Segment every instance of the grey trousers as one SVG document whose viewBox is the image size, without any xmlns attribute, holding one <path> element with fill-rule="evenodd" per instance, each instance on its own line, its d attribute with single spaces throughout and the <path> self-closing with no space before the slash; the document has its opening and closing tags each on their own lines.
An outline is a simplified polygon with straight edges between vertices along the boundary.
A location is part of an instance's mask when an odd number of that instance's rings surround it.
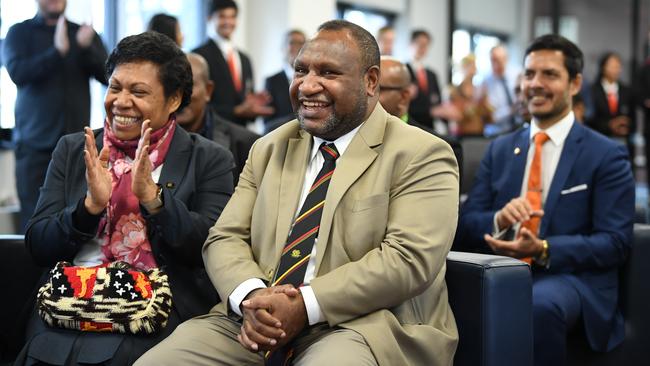
<svg viewBox="0 0 650 366">
<path fill-rule="evenodd" d="M 237 336 L 240 331 L 240 324 L 229 318 L 212 313 L 205 315 L 194 318 L 179 325 L 173 333 L 163 341 L 151 349 L 136 361 L 135 366 L 168 365 L 172 366 L 183 365 L 264 365 L 263 353 L 251 353 L 238 343 Z M 368 345 L 360 334 L 351 330 L 340 328 L 326 328 L 304 333 L 293 342 L 294 356 L 293 365 L 343 365 L 378 365 Z"/>
</svg>

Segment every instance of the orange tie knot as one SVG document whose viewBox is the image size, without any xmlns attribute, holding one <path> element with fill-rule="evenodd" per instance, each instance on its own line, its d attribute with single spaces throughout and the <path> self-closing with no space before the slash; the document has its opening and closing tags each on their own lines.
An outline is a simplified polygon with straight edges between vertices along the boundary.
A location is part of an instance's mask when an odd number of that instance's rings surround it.
<svg viewBox="0 0 650 366">
<path fill-rule="evenodd" d="M 551 138 L 544 132 L 538 132 L 534 137 L 534 141 L 536 146 L 541 146 Z"/>
</svg>

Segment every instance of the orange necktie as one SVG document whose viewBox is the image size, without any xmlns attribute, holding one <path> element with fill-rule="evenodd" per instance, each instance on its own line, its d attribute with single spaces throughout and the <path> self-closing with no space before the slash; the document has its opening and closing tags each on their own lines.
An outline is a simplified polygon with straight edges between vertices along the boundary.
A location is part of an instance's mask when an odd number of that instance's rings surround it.
<svg viewBox="0 0 650 366">
<path fill-rule="evenodd" d="M 611 115 L 615 115 L 617 114 L 618 106 L 618 98 L 617 94 L 613 92 L 609 92 L 607 96 L 608 105 L 609 109 Z"/>
<path fill-rule="evenodd" d="M 542 210 L 542 182 L 541 175 L 542 153 L 542 145 L 549 140 L 549 136 L 544 132 L 539 132 L 534 136 L 535 152 L 530 169 L 527 187 L 526 198 L 530 204 L 533 210 Z M 541 218 L 536 216 L 522 223 L 522 227 L 526 228 L 537 235 Z M 528 263 L 531 263 L 531 258 L 523 258 L 522 260 Z"/>
<path fill-rule="evenodd" d="M 425 68 L 424 67 L 420 67 L 417 72 L 417 77 L 418 85 L 421 91 L 424 92 L 428 92 L 428 82 Z"/>
<path fill-rule="evenodd" d="M 241 82 L 238 71 L 236 66 L 236 62 L 234 52 L 231 48 L 228 53 L 227 61 L 229 69 L 233 82 L 236 91 L 239 92 L 241 91 Z"/>
</svg>

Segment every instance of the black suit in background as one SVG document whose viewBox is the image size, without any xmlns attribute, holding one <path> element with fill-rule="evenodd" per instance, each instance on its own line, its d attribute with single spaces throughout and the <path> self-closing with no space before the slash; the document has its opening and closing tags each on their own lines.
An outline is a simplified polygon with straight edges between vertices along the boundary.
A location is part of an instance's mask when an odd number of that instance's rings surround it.
<svg viewBox="0 0 650 366">
<path fill-rule="evenodd" d="M 205 112 L 203 128 L 198 132 L 208 139 L 216 142 L 230 151 L 234 158 L 235 166 L 233 170 L 234 187 L 238 182 L 239 176 L 246 162 L 250 150 L 253 144 L 260 136 L 245 128 L 229 121 L 216 114 L 213 109 L 208 106 Z"/>
<path fill-rule="evenodd" d="M 59 138 L 66 134 L 82 131 L 84 126 L 89 125 L 90 115 L 90 96 L 89 79 L 94 78 L 106 85 L 105 64 L 107 52 L 99 36 L 95 34 L 91 45 L 84 49 L 76 43 L 76 34 L 81 26 L 66 20 L 70 50 L 62 57 L 54 46 L 55 26 L 46 24 L 41 15 L 14 25 L 9 30 L 2 46 L 2 59 L 10 77 L 17 87 L 17 96 L 15 106 L 15 127 L 13 131 L 13 141 L 15 145 L 16 167 L 16 184 L 21 206 L 21 232 L 34 211 L 39 195 L 38 189 L 43 183 L 52 152 Z"/>
<path fill-rule="evenodd" d="M 609 107 L 607 96 L 600 80 L 593 84 L 591 89 L 594 107 L 594 113 L 591 119 L 587 120 L 587 125 L 607 136 L 613 136 L 609 128 L 608 123 L 612 118 L 619 116 L 627 116 L 630 120 L 630 136 L 636 131 L 635 114 L 635 106 L 633 93 L 629 87 L 620 82 L 618 84 L 618 107 L 616 113 L 611 113 Z"/>
<path fill-rule="evenodd" d="M 418 86 L 418 92 L 414 99 L 412 99 L 409 108 L 409 113 L 418 124 L 431 129 L 433 128 L 433 118 L 430 113 L 431 107 L 441 104 L 441 98 L 440 89 L 437 77 L 435 73 L 429 69 L 425 68 L 427 79 L 428 92 L 423 93 Z M 406 64 L 407 67 L 411 76 L 412 82 L 417 86 L 418 84 L 414 66 L 410 64 Z"/>
<path fill-rule="evenodd" d="M 265 82 L 265 89 L 270 95 L 272 99 L 270 106 L 272 106 L 275 110 L 274 114 L 265 118 L 265 132 L 267 133 L 285 123 L 295 118 L 289 95 L 289 89 L 290 83 L 284 70 L 281 71 L 267 78 Z"/>
<path fill-rule="evenodd" d="M 248 120 L 234 117 L 234 107 L 240 104 L 244 101 L 246 94 L 253 91 L 253 73 L 250 61 L 246 54 L 237 50 L 241 61 L 241 80 L 242 90 L 237 92 L 233 83 L 231 74 L 228 65 L 224 56 L 214 40 L 208 39 L 205 43 L 192 51 L 204 57 L 208 64 L 209 68 L 210 79 L 214 82 L 215 86 L 210 103 L 218 114 L 229 120 L 241 125 L 245 126 Z"/>
</svg>

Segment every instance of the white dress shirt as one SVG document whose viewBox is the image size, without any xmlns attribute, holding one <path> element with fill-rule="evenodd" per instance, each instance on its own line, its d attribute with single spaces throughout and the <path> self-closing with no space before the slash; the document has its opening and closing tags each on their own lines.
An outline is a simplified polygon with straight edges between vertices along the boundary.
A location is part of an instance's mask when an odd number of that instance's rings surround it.
<svg viewBox="0 0 650 366">
<path fill-rule="evenodd" d="M 243 89 L 245 89 L 249 86 L 245 85 L 245 81 L 246 82 L 243 78 L 242 72 L 241 61 L 239 53 L 236 48 L 232 42 L 221 37 L 215 33 L 212 37 L 212 39 L 219 48 L 226 62 L 227 67 L 228 65 L 228 56 L 231 51 L 234 57 L 236 71 L 239 77 L 240 82 Z"/>
<path fill-rule="evenodd" d="M 313 325 L 326 320 L 314 293 L 309 283 L 314 276 L 317 248 L 317 238 L 316 238 L 306 270 L 304 280 L 304 286 L 299 288 L 302 294 L 307 314 L 309 325 Z M 324 159 L 319 150 L 320 145 L 324 142 L 333 143 L 314 136 L 311 151 L 298 206 L 294 215 L 294 220 L 298 216 L 299 211 L 307 197 L 310 188 L 323 165 Z M 236 287 L 229 297 L 229 304 L 232 310 L 237 314 L 241 316 L 240 304 L 249 293 L 255 289 L 267 287 L 261 279 L 257 278 L 252 278 L 246 280 Z M 344 153 L 347 149 L 351 141 L 363 124 L 333 141 L 340 156 L 336 161 L 337 165 L 344 157 Z"/>
<path fill-rule="evenodd" d="M 290 84 L 291 84 L 294 74 L 294 66 L 286 63 L 283 66 L 283 70 L 286 76 L 289 83 Z"/>
<path fill-rule="evenodd" d="M 612 92 L 616 97 L 618 100 L 618 96 L 619 86 L 618 82 L 610 82 L 605 79 L 601 79 L 601 84 L 606 95 L 608 95 Z"/>
<path fill-rule="evenodd" d="M 542 206 L 543 208 L 564 146 L 564 143 L 574 123 L 575 117 L 571 110 L 568 114 L 555 124 L 545 130 L 539 129 L 537 120 L 534 117 L 530 126 L 529 147 L 524 175 L 520 192 L 520 197 L 525 198 L 526 196 L 530 169 L 535 152 L 534 136 L 539 132 L 546 132 L 550 139 L 542 147 L 541 175 L 542 181 Z M 497 213 L 494 217 L 494 237 L 501 238 L 509 228 L 499 231 L 496 219 Z M 515 224 L 515 229 L 517 231 L 520 223 Z"/>
</svg>

